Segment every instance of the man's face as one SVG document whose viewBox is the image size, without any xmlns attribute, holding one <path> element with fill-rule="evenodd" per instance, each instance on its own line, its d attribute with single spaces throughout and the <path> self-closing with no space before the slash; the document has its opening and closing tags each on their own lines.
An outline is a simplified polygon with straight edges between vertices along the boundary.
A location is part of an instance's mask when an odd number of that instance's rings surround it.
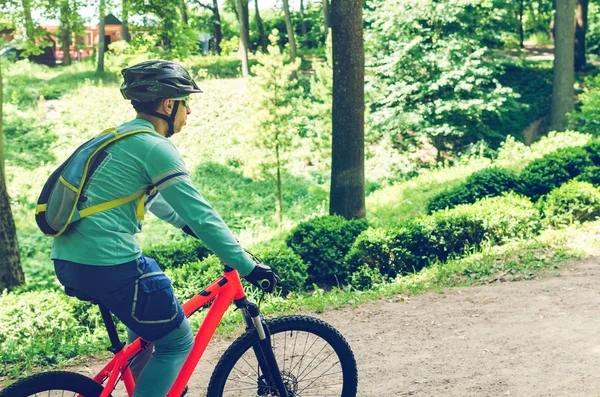
<svg viewBox="0 0 600 397">
<path fill-rule="evenodd" d="M 189 96 L 184 100 L 179 100 L 179 105 L 177 108 L 177 112 L 174 119 L 174 133 L 179 133 L 183 128 L 186 123 L 187 119 L 187 115 L 191 113 L 191 107 L 189 103 Z M 167 115 L 171 115 L 175 107 L 175 100 L 171 99 L 167 99 L 164 103 L 165 108 L 165 112 Z"/>
<path fill-rule="evenodd" d="M 174 124 L 174 133 L 180 132 L 183 128 L 187 121 L 187 117 L 191 112 L 189 101 L 189 97 L 187 97 L 185 101 L 179 101 L 179 105 L 177 109 L 177 113 L 175 117 Z"/>
</svg>

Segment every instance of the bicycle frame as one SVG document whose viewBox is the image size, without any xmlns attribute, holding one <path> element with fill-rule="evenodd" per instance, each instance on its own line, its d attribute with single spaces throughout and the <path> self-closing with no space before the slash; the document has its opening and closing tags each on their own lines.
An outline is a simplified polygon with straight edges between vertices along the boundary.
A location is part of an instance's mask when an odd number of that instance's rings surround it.
<svg viewBox="0 0 600 397">
<path fill-rule="evenodd" d="M 222 276 L 182 305 L 186 317 L 190 316 L 214 299 L 212 304 L 195 338 L 194 345 L 177 378 L 166 397 L 179 397 L 183 391 L 227 309 L 234 301 L 243 300 L 245 295 L 238 272 L 226 269 Z M 116 353 L 113 359 L 92 379 L 102 385 L 106 381 L 101 397 L 108 397 L 114 389 L 117 382 L 121 378 L 128 394 L 131 397 L 135 386 L 135 382 L 128 365 L 128 361 L 139 352 L 147 347 L 151 343 L 139 338 Z M 252 324 L 246 317 L 247 325 Z"/>
</svg>

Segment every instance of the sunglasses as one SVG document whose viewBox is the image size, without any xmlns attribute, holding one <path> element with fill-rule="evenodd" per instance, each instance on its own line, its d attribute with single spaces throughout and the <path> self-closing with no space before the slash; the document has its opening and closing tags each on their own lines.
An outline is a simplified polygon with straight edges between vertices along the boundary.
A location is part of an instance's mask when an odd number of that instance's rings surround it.
<svg viewBox="0 0 600 397">
<path fill-rule="evenodd" d="M 186 108 L 187 109 L 191 108 L 190 107 L 190 97 L 188 96 L 189 97 L 177 98 L 173 98 L 173 100 L 181 102 Z"/>
</svg>

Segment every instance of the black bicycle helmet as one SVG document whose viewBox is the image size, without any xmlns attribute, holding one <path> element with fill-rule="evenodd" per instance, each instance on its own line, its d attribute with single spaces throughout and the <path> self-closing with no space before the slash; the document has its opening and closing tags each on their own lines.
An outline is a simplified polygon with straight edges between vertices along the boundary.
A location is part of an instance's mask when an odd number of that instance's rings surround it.
<svg viewBox="0 0 600 397">
<path fill-rule="evenodd" d="M 161 60 L 152 60 L 143 62 L 122 70 L 124 81 L 120 88 L 122 94 L 125 99 L 140 102 L 148 102 L 160 99 L 175 98 L 185 97 L 193 93 L 200 93 L 202 92 L 186 70 L 180 65 L 174 62 Z M 174 134 L 174 119 L 181 101 L 176 100 L 171 115 L 167 116 L 157 112 L 147 112 L 151 115 L 162 119 L 167 122 L 168 126 L 167 138 Z"/>
<path fill-rule="evenodd" d="M 193 93 L 200 93 L 202 92 L 186 70 L 180 65 L 172 61 L 158 60 L 152 60 L 143 62 L 122 70 L 124 81 L 120 88 L 121 92 L 125 99 L 141 102 L 147 102 L 164 98 L 175 98 L 187 96 Z"/>
</svg>

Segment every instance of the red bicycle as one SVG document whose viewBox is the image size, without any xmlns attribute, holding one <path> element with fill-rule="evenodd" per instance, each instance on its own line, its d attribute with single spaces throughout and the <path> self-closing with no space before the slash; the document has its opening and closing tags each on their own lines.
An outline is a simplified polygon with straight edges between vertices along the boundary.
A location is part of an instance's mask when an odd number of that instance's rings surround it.
<svg viewBox="0 0 600 397">
<path fill-rule="evenodd" d="M 326 396 L 356 397 L 358 377 L 356 363 L 352 350 L 342 335 L 330 325 L 318 319 L 302 315 L 294 315 L 265 320 L 257 305 L 247 300 L 238 272 L 225 266 L 225 274 L 182 305 L 187 318 L 209 304 L 208 312 L 196 336 L 194 345 L 167 397 L 181 396 L 212 336 L 229 306 L 233 303 L 242 311 L 247 329 L 225 352 L 216 366 L 209 383 L 207 397 L 234 396 L 262 396 L 293 397 Z M 126 346 L 120 341 L 111 315 L 107 308 L 99 304 L 111 343 L 109 350 L 115 354 L 112 360 L 92 379 L 77 373 L 58 371 L 37 374 L 19 381 L 0 392 L 0 397 L 56 396 L 109 397 L 121 380 L 129 396 L 133 393 L 135 383 L 129 368 L 129 361 L 137 354 L 148 347 L 150 343 L 140 338 Z M 87 300 L 85 296 L 74 295 L 80 299 Z"/>
</svg>

